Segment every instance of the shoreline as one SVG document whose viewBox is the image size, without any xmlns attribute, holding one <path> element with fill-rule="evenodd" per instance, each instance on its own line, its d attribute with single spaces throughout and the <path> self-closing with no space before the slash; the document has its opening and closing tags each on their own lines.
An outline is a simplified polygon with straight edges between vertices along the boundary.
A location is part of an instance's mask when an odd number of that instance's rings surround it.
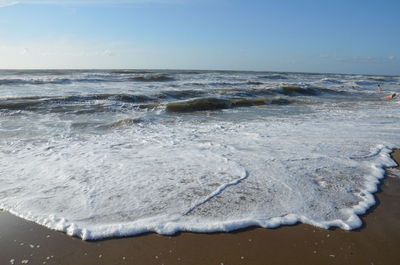
<svg viewBox="0 0 400 265">
<path fill-rule="evenodd" d="M 397 163 L 397 167 L 393 167 L 400 170 L 400 149 L 395 149 L 397 150 L 394 150 L 391 154 L 392 159 Z"/>
<path fill-rule="evenodd" d="M 336 228 L 326 230 L 303 224 L 284 226 L 274 229 L 268 229 L 251 227 L 227 233 L 216 233 L 202 234 L 185 232 L 172 236 L 164 236 L 152 233 L 126 238 L 114 238 L 98 241 L 83 241 L 14 216 L 6 212 L 0 212 L 0 264 L 82 264 L 86 265 L 97 264 L 183 264 L 187 265 L 192 264 L 206 265 L 211 264 L 223 265 L 240 264 L 324 264 L 396 264 L 400 257 L 400 253 L 397 247 L 400 243 L 400 178 L 392 177 L 393 172 L 400 169 L 400 149 L 396 149 L 391 155 L 398 165 L 395 169 L 386 169 L 386 175 L 379 185 L 379 189 L 374 195 L 377 202 L 367 213 L 361 216 L 364 225 L 357 230 L 347 231 Z"/>
</svg>

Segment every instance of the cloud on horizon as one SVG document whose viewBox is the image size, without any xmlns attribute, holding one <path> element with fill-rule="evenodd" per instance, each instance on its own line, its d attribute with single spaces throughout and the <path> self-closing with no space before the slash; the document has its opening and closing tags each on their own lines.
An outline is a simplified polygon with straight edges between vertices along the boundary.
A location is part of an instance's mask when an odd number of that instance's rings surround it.
<svg viewBox="0 0 400 265">
<path fill-rule="evenodd" d="M 0 8 L 10 6 L 17 4 L 18 4 L 18 1 L 6 0 L 0 0 Z"/>
<path fill-rule="evenodd" d="M 107 67 L 116 68 L 120 67 L 129 69 L 132 62 L 136 62 L 138 67 L 144 66 L 150 67 L 146 63 L 151 56 L 155 57 L 158 55 L 152 55 L 158 51 L 151 48 L 142 48 L 134 43 L 120 41 L 108 42 L 86 41 L 64 36 L 66 37 L 60 37 L 28 42 L 27 43 L 7 42 L 0 43 L 0 69 L 37 68 L 109 68 Z"/>
</svg>

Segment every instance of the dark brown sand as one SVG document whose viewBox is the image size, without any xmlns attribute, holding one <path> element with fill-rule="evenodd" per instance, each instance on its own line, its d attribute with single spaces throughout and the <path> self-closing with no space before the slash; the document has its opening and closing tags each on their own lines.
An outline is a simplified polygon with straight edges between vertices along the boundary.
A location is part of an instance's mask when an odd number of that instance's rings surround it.
<svg viewBox="0 0 400 265">
<path fill-rule="evenodd" d="M 253 228 L 231 233 L 200 234 L 184 233 L 172 237 L 150 234 L 135 237 L 94 242 L 86 242 L 21 219 L 4 212 L 0 212 L 0 264 L 58 264 L 63 265 L 72 264 L 76 265 L 107 264 L 115 265 L 120 264 L 136 264 L 140 265 L 155 264 L 160 264 L 233 265 L 240 264 L 265 265 L 294 264 L 321 265 L 325 264 L 378 265 L 400 265 L 400 178 L 388 177 L 384 180 L 376 196 L 378 200 L 377 206 L 370 210 L 368 214 L 362 217 L 364 225 L 361 229 L 353 231 L 344 231 L 340 229 L 325 230 L 306 225 L 287 226 L 276 229 L 267 229 Z M 400 151 L 396 151 L 393 157 L 400 161 Z"/>
</svg>

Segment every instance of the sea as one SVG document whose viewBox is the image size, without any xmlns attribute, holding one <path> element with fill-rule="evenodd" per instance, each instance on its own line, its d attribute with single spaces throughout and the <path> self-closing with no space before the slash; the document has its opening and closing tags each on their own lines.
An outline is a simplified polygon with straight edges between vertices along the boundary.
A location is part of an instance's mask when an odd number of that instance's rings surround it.
<svg viewBox="0 0 400 265">
<path fill-rule="evenodd" d="M 385 96 L 400 92 L 400 76 L 273 72 L 166 70 L 0 70 L 0 209 L 50 228 L 87 240 L 132 236 L 148 232 L 170 235 L 179 232 L 226 232 L 253 226 L 268 228 L 301 223 L 323 228 L 336 227 L 348 230 L 362 226 L 360 216 L 376 203 L 374 196 L 387 167 L 396 166 L 390 155 L 393 149 L 400 147 L 400 101 L 398 97 L 390 99 Z"/>
</svg>

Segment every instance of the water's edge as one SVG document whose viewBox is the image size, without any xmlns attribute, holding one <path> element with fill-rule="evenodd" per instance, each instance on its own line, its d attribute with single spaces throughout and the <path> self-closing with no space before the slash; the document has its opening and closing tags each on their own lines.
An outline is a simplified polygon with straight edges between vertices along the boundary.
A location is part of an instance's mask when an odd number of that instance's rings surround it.
<svg viewBox="0 0 400 265">
<path fill-rule="evenodd" d="M 272 217 L 266 225 L 254 220 L 248 220 L 247 222 L 243 220 L 235 220 L 231 222 L 219 224 L 219 226 L 211 229 L 185 229 L 184 223 L 180 228 L 178 223 L 169 233 L 161 233 L 157 231 L 157 227 L 151 227 L 134 230 L 129 228 L 123 233 L 122 223 L 120 233 L 113 232 L 109 234 L 104 234 L 100 237 L 91 237 L 89 232 L 85 229 L 79 229 L 73 224 L 65 226 L 66 220 L 61 217 L 59 226 L 50 225 L 47 221 L 39 220 L 30 214 L 24 215 L 9 209 L 5 209 L 0 206 L 0 212 L 7 212 L 23 219 L 46 227 L 52 230 L 65 233 L 70 236 L 76 237 L 88 241 L 96 241 L 100 240 L 136 236 L 148 233 L 157 233 L 163 235 L 173 235 L 181 232 L 198 233 L 210 233 L 231 232 L 241 230 L 245 231 L 252 228 L 277 228 L 289 225 L 295 225 L 301 223 L 306 224 L 325 229 L 329 229 L 333 227 L 337 227 L 346 230 L 363 229 L 361 217 L 370 214 L 370 210 L 375 206 L 375 194 L 379 192 L 379 188 L 383 183 L 384 179 L 388 177 L 389 173 L 400 178 L 400 148 L 394 148 L 388 152 L 388 155 L 393 162 L 392 166 L 383 168 L 385 174 L 380 178 L 376 178 L 376 182 L 369 188 L 367 196 L 369 199 L 367 203 L 363 201 L 351 209 L 354 213 L 352 217 L 353 226 L 350 226 L 341 220 L 331 222 L 327 222 L 322 224 L 301 216 L 290 214 L 280 217 Z M 75 232 L 80 230 L 80 233 Z"/>
</svg>

